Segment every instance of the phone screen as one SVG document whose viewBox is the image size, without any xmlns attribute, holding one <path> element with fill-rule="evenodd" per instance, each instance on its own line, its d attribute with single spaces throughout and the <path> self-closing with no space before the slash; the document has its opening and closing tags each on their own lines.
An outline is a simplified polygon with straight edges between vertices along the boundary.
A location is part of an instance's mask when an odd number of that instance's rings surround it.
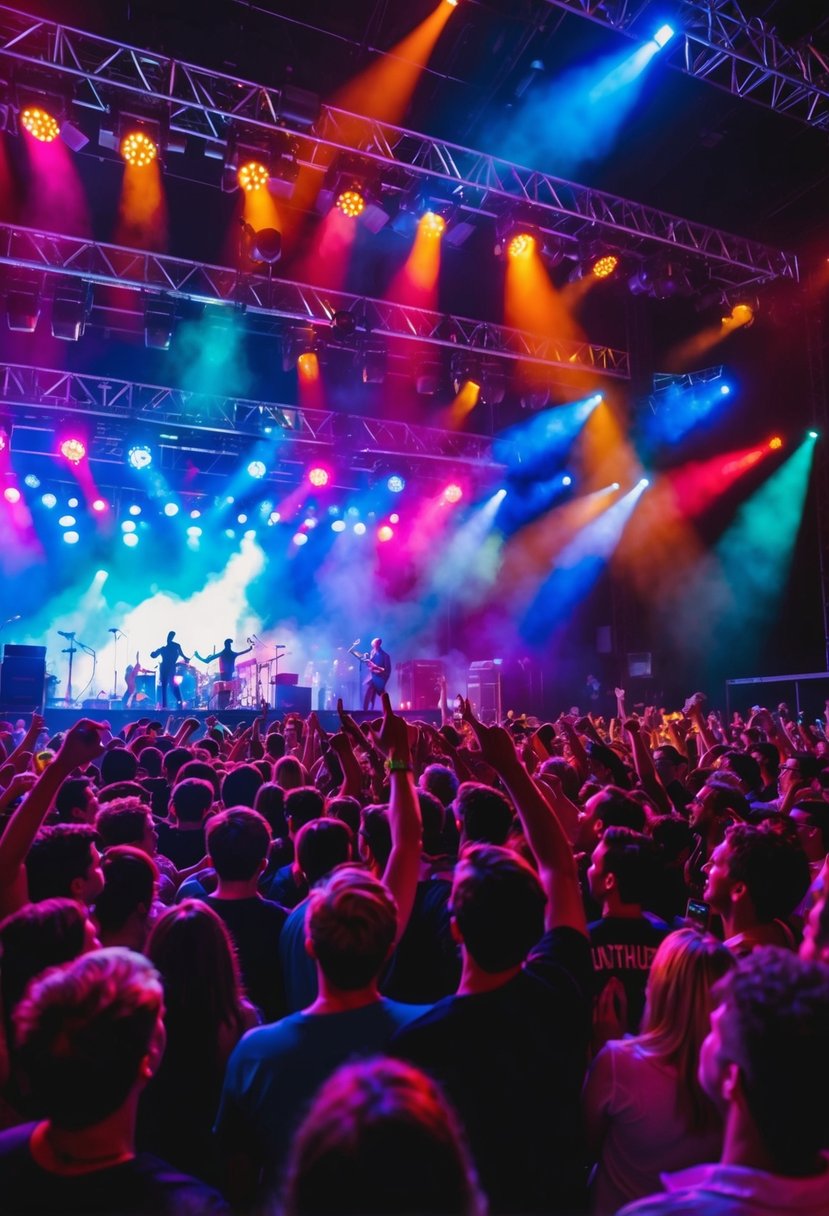
<svg viewBox="0 0 829 1216">
<path fill-rule="evenodd" d="M 710 916 L 710 911 L 709 907 L 706 903 L 690 899 L 687 904 L 685 916 L 686 920 L 690 921 L 704 929 L 708 928 Z"/>
</svg>

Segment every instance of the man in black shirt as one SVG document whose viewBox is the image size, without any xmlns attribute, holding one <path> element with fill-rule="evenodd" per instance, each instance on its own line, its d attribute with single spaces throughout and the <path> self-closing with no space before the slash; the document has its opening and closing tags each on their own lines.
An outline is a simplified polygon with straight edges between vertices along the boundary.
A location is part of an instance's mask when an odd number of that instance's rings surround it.
<svg viewBox="0 0 829 1216">
<path fill-rule="evenodd" d="M 230 1211 L 217 1192 L 155 1157 L 135 1150 L 135 1119 L 140 1093 L 159 1065 L 164 1050 L 163 993 L 160 978 L 146 959 L 121 947 L 91 952 L 35 980 L 16 1012 L 18 1059 L 31 1091 L 34 1106 L 45 1114 L 45 1119 L 0 1133 L 0 1193 L 5 1216 L 51 1216 L 56 1212 L 93 1216 L 147 1216 L 151 1213 L 180 1216 L 224 1216 Z"/>
<path fill-rule="evenodd" d="M 168 687 L 172 687 L 174 696 L 180 708 L 183 704 L 181 690 L 174 680 L 177 661 L 189 664 L 190 660 L 184 653 L 179 643 L 175 641 L 175 631 L 170 631 L 167 636 L 167 640 L 164 645 L 151 652 L 151 658 L 160 658 L 159 676 L 160 684 L 161 708 L 166 708 Z"/>
<path fill-rule="evenodd" d="M 484 726 L 473 719 L 467 703 L 464 714 L 477 733 L 484 759 L 497 770 L 516 807 L 539 874 L 511 850 L 485 844 L 465 850 L 454 873 L 451 900 L 453 930 L 461 948 L 462 976 L 457 995 L 446 998 L 395 1038 L 395 1051 L 440 1079 L 461 1116 L 492 1213 L 574 1213 L 584 1208 L 586 1179 L 579 1098 L 586 1064 L 592 971 L 575 859 L 560 824 L 519 759 L 507 730 Z"/>
</svg>

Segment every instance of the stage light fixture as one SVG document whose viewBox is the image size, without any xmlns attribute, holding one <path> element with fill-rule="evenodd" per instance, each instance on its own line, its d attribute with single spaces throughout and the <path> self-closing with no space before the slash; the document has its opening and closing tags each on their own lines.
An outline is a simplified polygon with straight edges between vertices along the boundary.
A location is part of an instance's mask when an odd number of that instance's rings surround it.
<svg viewBox="0 0 829 1216">
<path fill-rule="evenodd" d="M 131 504 L 128 509 L 128 513 L 132 516 L 140 516 L 142 513 L 142 508 L 137 504 Z"/>
<path fill-rule="evenodd" d="M 365 349 L 362 354 L 361 378 L 364 384 L 381 384 L 385 381 L 387 369 L 387 352 L 385 348 L 380 346 L 372 346 Z"/>
<path fill-rule="evenodd" d="M 331 525 L 331 530 L 337 533 L 345 531 L 347 525 L 345 521 L 341 519 L 335 519 Z"/>
<path fill-rule="evenodd" d="M 355 219 L 362 215 L 366 207 L 366 198 L 360 190 L 353 186 L 339 191 L 334 204 L 340 212 L 348 218 Z"/>
<path fill-rule="evenodd" d="M 76 517 L 70 514 L 65 514 L 58 518 L 58 526 L 65 528 L 72 528 L 76 523 Z"/>
<path fill-rule="evenodd" d="M 20 122 L 23 129 L 37 141 L 43 143 L 53 143 L 60 133 L 60 128 L 57 119 L 48 111 L 40 106 L 28 105 L 20 112 Z"/>
<path fill-rule="evenodd" d="M 92 306 L 92 285 L 82 282 L 77 285 L 70 283 L 62 283 L 56 286 L 52 305 L 51 330 L 53 338 L 65 341 L 77 341 L 83 336 Z"/>
<path fill-rule="evenodd" d="M 783 439 L 779 436 L 773 436 L 769 441 L 768 445 L 769 449 L 773 451 L 780 450 L 783 445 Z"/>
<path fill-rule="evenodd" d="M 73 496 L 68 499 L 67 502 L 68 507 L 74 509 L 78 508 L 80 504 L 78 498 Z"/>
<path fill-rule="evenodd" d="M 95 498 L 91 505 L 93 511 L 99 514 L 104 513 L 107 509 L 108 504 L 102 498 Z"/>
<path fill-rule="evenodd" d="M 59 450 L 66 460 L 73 464 L 78 465 L 83 461 L 86 456 L 87 452 L 86 446 L 83 441 L 75 437 L 70 437 L 60 443 Z"/>
<path fill-rule="evenodd" d="M 167 502 L 163 508 L 163 512 L 165 516 L 172 518 L 178 515 L 180 509 L 177 503 L 173 502 Z"/>
<path fill-rule="evenodd" d="M 121 523 L 121 531 L 126 534 L 135 532 L 137 526 L 133 520 L 126 520 Z"/>
<path fill-rule="evenodd" d="M 485 405 L 496 406 L 502 404 L 505 398 L 507 385 L 504 371 L 500 363 L 482 364 L 480 382 L 480 399 Z"/>
<path fill-rule="evenodd" d="M 619 258 L 617 254 L 609 253 L 596 258 L 591 267 L 591 272 L 594 277 L 601 280 L 612 276 L 618 267 L 619 263 Z"/>
<path fill-rule="evenodd" d="M 675 35 L 675 31 L 672 26 L 666 23 L 659 27 L 655 33 L 653 39 L 659 49 L 663 49 L 667 44 Z"/>
<path fill-rule="evenodd" d="M 126 547 L 133 548 L 139 544 L 139 537 L 134 533 L 127 533 L 122 536 L 123 543 Z"/>
<path fill-rule="evenodd" d="M 50 510 L 55 508 L 57 504 L 57 496 L 50 492 L 46 492 L 41 497 L 41 503 L 45 508 Z"/>
<path fill-rule="evenodd" d="M 331 320 L 331 328 L 337 338 L 345 340 L 349 339 L 356 333 L 358 326 L 358 322 L 356 317 L 350 310 L 339 310 L 333 313 Z"/>
<path fill-rule="evenodd" d="M 250 160 L 240 166 L 237 175 L 238 185 L 247 193 L 258 191 L 267 185 L 269 177 L 268 167 L 260 161 Z"/>
<path fill-rule="evenodd" d="M 406 482 L 404 476 L 394 473 L 387 478 L 387 487 L 390 492 L 397 494 L 402 492 L 405 488 Z"/>
<path fill-rule="evenodd" d="M 318 356 L 315 351 L 306 351 L 299 355 L 296 362 L 298 373 L 301 379 L 307 382 L 317 381 L 320 376 L 320 366 Z"/>
<path fill-rule="evenodd" d="M 721 385 L 719 390 L 721 395 L 724 396 L 730 395 L 731 391 L 731 386 L 725 383 Z"/>
<path fill-rule="evenodd" d="M 140 471 L 150 467 L 153 461 L 153 455 L 152 450 L 149 445 L 143 443 L 139 443 L 131 446 L 128 451 L 127 456 L 127 462 L 130 467 L 136 470 Z"/>
<path fill-rule="evenodd" d="M 248 463 L 247 470 L 249 476 L 255 479 L 262 479 L 266 475 L 267 469 L 264 461 L 258 460 L 252 460 Z"/>
<path fill-rule="evenodd" d="M 64 543 L 71 545 L 77 544 L 79 542 L 80 536 L 76 530 L 69 530 L 63 533 L 63 539 Z"/>
<path fill-rule="evenodd" d="M 812 440 L 817 440 L 819 437 L 819 432 L 815 430 L 809 430 L 807 433 L 807 437 Z"/>
<path fill-rule="evenodd" d="M 31 473 L 24 476 L 24 484 L 31 489 L 36 489 L 40 487 L 41 483 L 39 477 L 35 474 Z"/>
<path fill-rule="evenodd" d="M 447 485 L 443 493 L 443 497 L 445 501 L 451 504 L 455 504 L 459 502 L 463 496 L 463 491 L 460 485 L 454 482 Z"/>
<path fill-rule="evenodd" d="M 11 486 L 4 489 L 4 499 L 11 504 L 15 504 L 19 502 L 21 498 L 21 491 L 15 487 Z"/>
<path fill-rule="evenodd" d="M 429 210 L 425 212 L 420 221 L 420 229 L 425 236 L 435 239 L 442 237 L 446 229 L 447 222 L 444 216 L 437 212 Z"/>
<path fill-rule="evenodd" d="M 276 228 L 266 228 L 255 232 L 249 225 L 245 227 L 250 237 L 249 253 L 252 260 L 271 266 L 280 260 L 282 252 L 282 235 Z"/>
<path fill-rule="evenodd" d="M 382 525 L 378 530 L 377 536 L 380 543 L 385 543 L 389 541 L 393 538 L 394 534 L 393 528 L 388 525 Z"/>
<path fill-rule="evenodd" d="M 440 364 L 424 363 L 417 369 L 415 377 L 415 385 L 418 395 L 433 396 L 437 393 L 443 378 L 443 370 Z"/>
<path fill-rule="evenodd" d="M 564 487 L 568 487 L 572 485 L 572 477 L 568 474 L 562 475 L 562 484 Z"/>
<path fill-rule="evenodd" d="M 308 479 L 311 485 L 317 488 L 322 488 L 328 485 L 330 480 L 330 475 L 327 469 L 321 466 L 313 466 L 308 473 Z"/>
<path fill-rule="evenodd" d="M 628 280 L 628 288 L 633 295 L 647 295 L 658 300 L 668 299 L 676 296 L 693 294 L 687 269 L 680 262 L 656 255 L 645 262 Z"/>
<path fill-rule="evenodd" d="M 158 155 L 158 145 L 145 130 L 138 128 L 129 131 L 123 136 L 120 142 L 120 153 L 125 162 L 129 165 L 138 168 L 146 167 L 155 161 Z"/>
<path fill-rule="evenodd" d="M 650 484 L 650 480 L 646 477 L 642 477 L 639 482 L 638 485 L 643 488 L 647 488 Z"/>
<path fill-rule="evenodd" d="M 527 232 L 519 232 L 510 239 L 507 245 L 507 254 L 510 259 L 525 259 L 530 257 L 536 249 L 536 240 L 534 236 Z"/>
<path fill-rule="evenodd" d="M 145 346 L 149 349 L 168 351 L 171 347 L 175 326 L 176 311 L 174 302 L 162 298 L 158 299 L 149 298 L 145 304 L 144 317 L 144 332 Z"/>
<path fill-rule="evenodd" d="M 361 521 L 359 521 L 353 525 L 353 532 L 357 535 L 365 535 L 366 531 L 366 525 Z"/>
<path fill-rule="evenodd" d="M 293 537 L 292 540 L 295 545 L 299 547 L 305 545 L 308 541 L 308 537 L 306 533 L 300 532 L 296 532 Z"/>
<path fill-rule="evenodd" d="M 7 327 L 13 332 L 34 333 L 40 316 L 42 306 L 39 292 L 36 288 L 26 287 L 20 287 L 9 290 L 6 300 Z"/>
<path fill-rule="evenodd" d="M 191 525 L 186 530 L 187 537 L 196 538 L 201 537 L 203 533 L 202 528 L 196 525 Z"/>
</svg>

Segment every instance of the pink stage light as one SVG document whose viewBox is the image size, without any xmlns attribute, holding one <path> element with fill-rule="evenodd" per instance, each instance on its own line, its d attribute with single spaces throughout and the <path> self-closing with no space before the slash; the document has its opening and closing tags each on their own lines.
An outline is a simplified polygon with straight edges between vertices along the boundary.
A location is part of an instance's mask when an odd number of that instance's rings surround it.
<svg viewBox="0 0 829 1216">
<path fill-rule="evenodd" d="M 385 543 L 391 540 L 394 535 L 394 530 L 388 525 L 382 525 L 378 530 L 378 540 Z"/>
<path fill-rule="evenodd" d="M 104 499 L 96 498 L 91 504 L 93 512 L 94 511 L 99 513 L 106 512 L 108 505 Z"/>
<path fill-rule="evenodd" d="M 309 482 L 316 488 L 322 488 L 328 485 L 330 480 L 330 475 L 327 469 L 320 466 L 315 466 L 309 470 L 308 477 Z"/>
<path fill-rule="evenodd" d="M 460 501 L 463 496 L 463 489 L 456 483 L 451 483 L 445 488 L 443 496 L 446 502 L 451 504 L 455 504 Z"/>
<path fill-rule="evenodd" d="M 21 498 L 21 493 L 19 489 L 9 486 L 4 491 L 4 497 L 7 502 L 11 504 L 15 504 L 19 502 Z"/>
<path fill-rule="evenodd" d="M 79 438 L 71 437 L 63 441 L 60 445 L 60 452 L 70 463 L 79 464 L 83 461 L 87 453 L 86 445 Z"/>
</svg>

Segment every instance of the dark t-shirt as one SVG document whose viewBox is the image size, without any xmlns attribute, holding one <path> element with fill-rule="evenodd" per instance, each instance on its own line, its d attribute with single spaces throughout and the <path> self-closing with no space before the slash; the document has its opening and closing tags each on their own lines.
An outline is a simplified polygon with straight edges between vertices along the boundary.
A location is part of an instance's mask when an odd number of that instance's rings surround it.
<svg viewBox="0 0 829 1216">
<path fill-rule="evenodd" d="M 318 993 L 318 982 L 315 962 L 308 954 L 305 948 L 306 933 L 305 926 L 307 898 L 290 912 L 281 935 L 279 947 L 280 962 L 284 987 L 286 1012 L 293 1013 L 305 1009 L 316 1000 Z"/>
<path fill-rule="evenodd" d="M 178 870 L 190 868 L 202 860 L 206 856 L 205 827 L 184 830 L 163 822 L 156 822 L 158 834 L 158 851 L 171 860 Z"/>
<path fill-rule="evenodd" d="M 451 880 L 434 877 L 419 882 L 409 923 L 392 956 L 381 984 L 382 992 L 391 999 L 411 1004 L 431 1004 L 455 992 L 461 977 L 460 953 L 451 933 L 449 906 Z"/>
<path fill-rule="evenodd" d="M 257 897 L 239 900 L 223 900 L 209 895 L 205 901 L 223 920 L 235 943 L 246 994 L 252 1003 L 259 1007 L 266 1021 L 272 1021 L 284 1015 L 284 995 L 279 957 L 279 938 L 288 914 L 279 904 Z"/>
<path fill-rule="evenodd" d="M 308 882 L 302 873 L 294 869 L 293 864 L 286 864 L 278 869 L 272 877 L 261 884 L 260 889 L 265 897 L 278 903 L 286 909 L 293 909 L 306 898 L 309 892 Z"/>
<path fill-rule="evenodd" d="M 574 1213 L 584 1210 L 586 1199 L 586 1173 L 580 1102 L 589 1036 L 592 972 L 588 940 L 575 930 L 560 927 L 546 934 L 532 951 L 520 975 L 490 993 L 448 997 L 394 1038 L 393 1052 L 429 1072 L 442 1083 L 465 1125 L 479 1175 L 493 1213 Z"/>
<path fill-rule="evenodd" d="M 165 1162 L 149 1154 L 139 1153 L 129 1161 L 107 1168 L 75 1176 L 53 1174 L 37 1164 L 32 1157 L 28 1143 L 37 1124 L 27 1124 L 0 1133 L 0 1208 L 5 1216 L 123 1216 L 223 1216 L 231 1211 L 218 1192 L 193 1178 L 178 1172 Z"/>
<path fill-rule="evenodd" d="M 657 948 L 671 928 L 667 923 L 651 913 L 644 912 L 641 917 L 605 917 L 590 924 L 588 929 L 595 977 L 594 992 L 597 997 L 611 977 L 619 979 L 625 989 L 628 1013 L 627 1030 L 637 1034 L 644 1009 L 646 983 Z"/>
</svg>

